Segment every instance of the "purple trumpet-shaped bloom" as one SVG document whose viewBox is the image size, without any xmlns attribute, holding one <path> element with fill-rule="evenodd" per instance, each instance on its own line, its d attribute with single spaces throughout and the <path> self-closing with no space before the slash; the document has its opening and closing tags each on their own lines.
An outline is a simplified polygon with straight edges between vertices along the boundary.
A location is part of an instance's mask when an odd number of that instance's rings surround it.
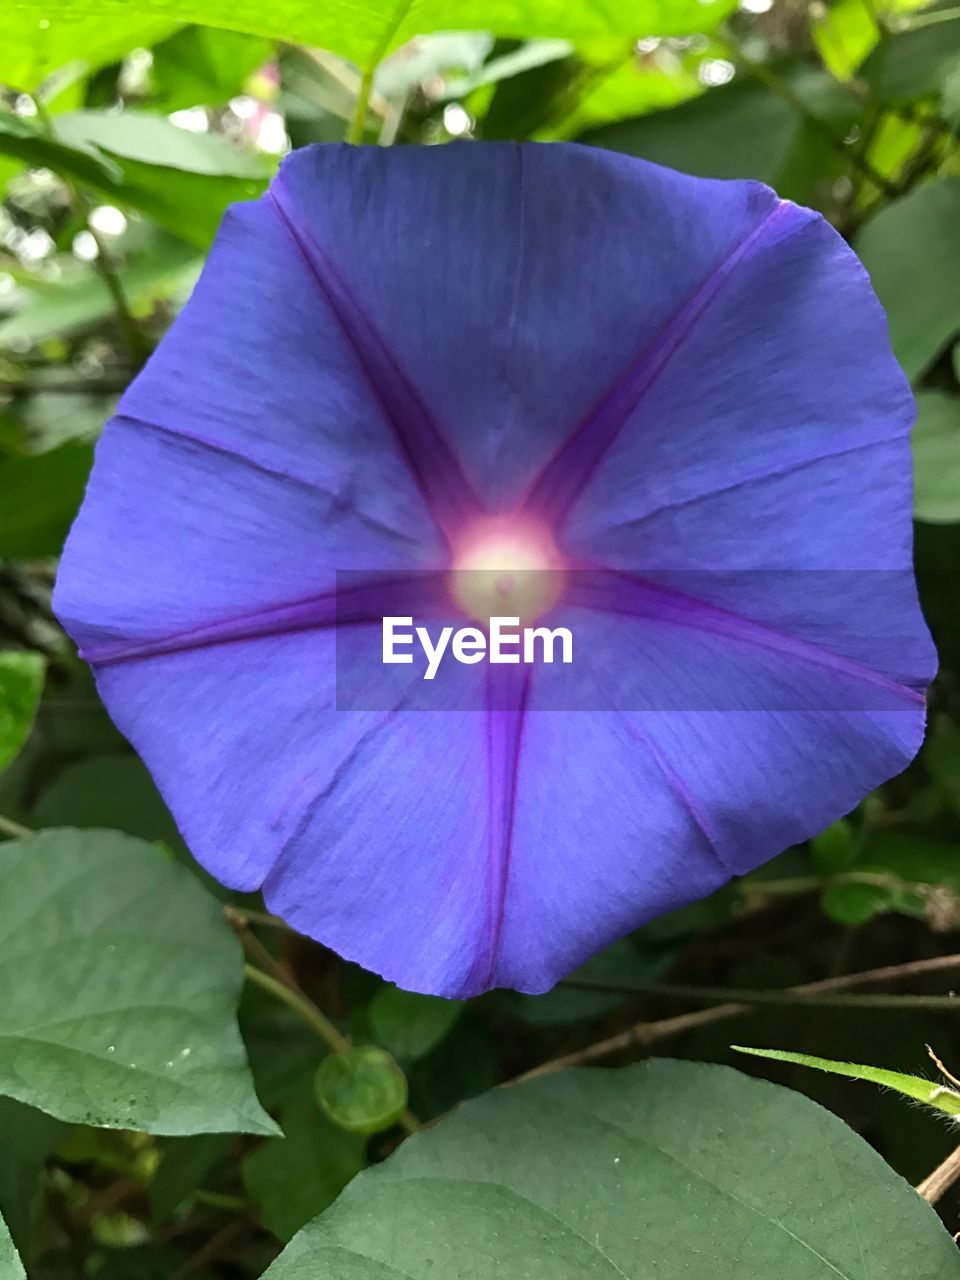
<svg viewBox="0 0 960 1280">
<path fill-rule="evenodd" d="M 229 212 L 193 297 L 108 424 L 60 572 L 55 608 L 92 667 L 111 716 L 145 759 L 198 861 L 230 888 L 263 891 L 267 905 L 298 929 L 407 988 L 459 997 L 501 985 L 540 993 L 601 947 L 647 920 L 703 896 L 838 818 L 918 750 L 934 656 L 917 604 L 911 569 L 910 391 L 889 350 L 883 314 L 856 259 L 824 220 L 756 183 L 699 180 L 626 157 L 568 145 L 463 144 L 431 149 L 312 147 L 290 156 L 265 197 Z M 481 617 L 491 567 L 511 612 L 568 624 L 577 645 L 572 665 L 449 665 L 429 684 L 421 666 L 381 663 L 382 617 L 465 625 Z M 529 607 L 513 609 L 511 570 L 539 573 Z"/>
</svg>

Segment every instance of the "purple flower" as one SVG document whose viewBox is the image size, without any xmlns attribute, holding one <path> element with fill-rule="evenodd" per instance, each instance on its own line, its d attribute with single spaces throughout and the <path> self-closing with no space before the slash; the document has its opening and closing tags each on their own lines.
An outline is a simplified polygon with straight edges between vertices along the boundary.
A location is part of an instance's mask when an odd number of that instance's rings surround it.
<svg viewBox="0 0 960 1280">
<path fill-rule="evenodd" d="M 56 610 L 96 673 L 107 708 L 148 764 L 199 862 L 232 889 L 255 890 L 293 926 L 407 988 L 462 997 L 497 985 L 542 992 L 596 950 L 647 920 L 702 896 L 836 819 L 913 757 L 923 734 L 923 693 L 935 663 L 911 576 L 910 391 L 889 350 L 883 314 L 856 259 L 823 219 L 754 183 L 698 180 L 626 157 L 566 145 L 465 144 L 432 149 L 313 147 L 289 157 L 266 197 L 229 212 L 194 296 L 105 429 L 86 500 L 63 555 Z M 572 666 L 448 665 L 432 684 L 421 665 L 381 665 L 383 615 L 464 626 L 484 614 L 484 591 L 532 620 L 566 619 L 578 646 Z M 524 604 L 514 597 L 514 570 L 533 571 Z"/>
</svg>

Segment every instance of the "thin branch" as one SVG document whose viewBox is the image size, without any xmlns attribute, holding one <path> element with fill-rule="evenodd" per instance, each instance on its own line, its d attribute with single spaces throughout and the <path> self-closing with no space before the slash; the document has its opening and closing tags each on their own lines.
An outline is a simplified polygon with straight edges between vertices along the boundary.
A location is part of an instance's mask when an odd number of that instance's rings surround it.
<svg viewBox="0 0 960 1280">
<path fill-rule="evenodd" d="M 960 1177 L 960 1147 L 958 1147 L 930 1174 L 916 1187 L 918 1194 L 932 1205 L 936 1203 Z"/>
<path fill-rule="evenodd" d="M 797 990 L 771 990 L 654 983 L 631 986 L 574 980 L 566 980 L 559 985 L 570 989 L 628 994 L 642 994 L 715 1003 L 735 1002 L 744 1006 L 805 1007 L 832 1009 L 903 1011 L 929 1011 L 960 1010 L 960 998 L 950 995 L 825 995 L 807 994 Z"/>
<path fill-rule="evenodd" d="M 751 1012 L 753 1006 L 741 1002 L 723 1003 L 711 1008 L 652 1022 L 640 1022 L 610 1037 L 539 1065 L 508 1082 L 514 1084 L 598 1060 L 632 1047 L 647 1048 L 658 1041 Z M 833 977 L 789 988 L 787 994 L 804 995 L 838 991 L 875 982 L 892 981 L 960 968 L 960 953 L 942 956 Z"/>
</svg>

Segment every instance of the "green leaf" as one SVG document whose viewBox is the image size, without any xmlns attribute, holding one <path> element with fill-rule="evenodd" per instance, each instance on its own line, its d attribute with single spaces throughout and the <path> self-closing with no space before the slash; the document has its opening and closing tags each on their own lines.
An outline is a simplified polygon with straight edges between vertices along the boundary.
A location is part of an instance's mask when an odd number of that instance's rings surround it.
<svg viewBox="0 0 960 1280">
<path fill-rule="evenodd" d="M 879 914 L 892 908 L 895 898 L 890 889 L 881 885 L 850 883 L 829 884 L 821 896 L 821 906 L 825 914 L 837 923 L 848 926 L 855 926 L 865 923 Z"/>
<path fill-rule="evenodd" d="M 915 516 L 917 520 L 933 523 L 948 523 L 960 521 L 960 397 L 933 391 L 924 391 L 917 396 L 917 420 L 912 436 L 915 482 Z"/>
<path fill-rule="evenodd" d="M 0 1092 L 68 1121 L 163 1134 L 214 1132 L 274 1133 L 278 1130 L 257 1102 L 234 1015 L 243 977 L 241 950 L 218 906 L 189 873 L 152 846 L 114 832 L 61 829 L 0 845 L 0 899 L 17 908 L 6 913 L 0 938 Z"/>
<path fill-rule="evenodd" d="M 179 31 L 153 49 L 152 78 L 154 107 L 165 112 L 201 105 L 219 105 L 239 94 L 250 75 L 273 55 L 273 45 L 269 41 L 239 33 L 194 26 Z"/>
<path fill-rule="evenodd" d="M 863 228 L 854 245 L 871 277 L 874 288 L 887 312 L 893 350 L 909 377 L 918 377 L 960 329 L 960 255 L 956 250 L 956 231 L 960 221 L 960 177 L 950 177 L 920 185 L 901 199 L 889 204 Z"/>
<path fill-rule="evenodd" d="M 896 34 L 880 42 L 858 73 L 876 99 L 886 102 L 904 102 L 922 98 L 941 91 L 949 74 L 960 61 L 960 20 L 925 23 L 928 17 L 944 11 L 956 13 L 956 0 L 943 0 L 917 14 L 918 27 Z"/>
<path fill-rule="evenodd" d="M 832 875 L 849 867 L 855 859 L 856 847 L 856 834 L 852 825 L 848 819 L 841 818 L 814 837 L 810 841 L 811 858 L 818 873 L 822 875 Z"/>
<path fill-rule="evenodd" d="M 383 1045 L 400 1061 L 415 1061 L 429 1053 L 445 1036 L 462 1013 L 464 1006 L 463 1002 L 412 993 L 387 985 L 377 992 L 369 1007 L 368 1013 L 371 1029 Z"/>
<path fill-rule="evenodd" d="M 205 1181 L 225 1158 L 233 1141 L 232 1136 L 221 1134 L 200 1134 L 192 1136 L 164 1139 L 161 1145 L 163 1155 L 150 1187 L 149 1199 L 152 1221 L 160 1225 L 172 1218 L 178 1209 L 197 1191 L 203 1189 Z"/>
<path fill-rule="evenodd" d="M 221 176 L 261 180 L 266 178 L 268 171 L 263 159 L 234 147 L 217 134 L 195 133 L 177 126 L 162 116 L 140 111 L 127 110 L 120 113 L 105 111 L 76 111 L 57 117 L 55 124 L 58 138 L 74 147 L 94 147 L 117 158 L 208 176 Z"/>
<path fill-rule="evenodd" d="M 265 1280 L 385 1280 L 394 1276 L 498 1280 L 505 1276 L 536 1280 L 648 1280 L 655 1276 L 739 1280 L 776 1274 L 779 1280 L 905 1280 L 955 1280 L 958 1268 L 955 1246 L 932 1209 L 853 1131 L 812 1101 L 796 1093 L 718 1066 L 657 1059 L 622 1070 L 569 1072 L 483 1096 L 407 1142 L 385 1163 L 358 1176 L 329 1210 L 297 1236 L 267 1273 Z"/>
<path fill-rule="evenodd" d="M 861 0 L 841 0 L 828 7 L 809 8 L 812 36 L 824 65 L 837 77 L 844 80 L 851 78 L 862 61 L 876 44 L 880 36 L 880 30 L 873 11 Z"/>
<path fill-rule="evenodd" d="M 793 1052 L 738 1046 L 732 1046 L 736 1051 L 759 1057 L 812 1068 L 831 1074 L 873 1083 L 892 1090 L 915 1101 L 919 1101 L 949 1115 L 960 1115 L 960 1094 L 943 1090 L 943 1086 L 921 1077 L 875 1067 L 836 1061 Z"/>
<path fill-rule="evenodd" d="M 28 735 L 36 713 L 44 683 L 45 659 L 37 653 L 16 651 L 0 651 L 0 770 L 4 769 L 18 753 Z"/>
<path fill-rule="evenodd" d="M 31 121 L 25 120 L 5 111 L 0 111 L 0 155 L 15 158 L 35 168 L 48 168 L 68 177 L 83 180 L 100 189 L 113 190 L 122 178 L 122 170 L 117 164 L 90 146 L 73 144 L 50 136 Z"/>
<path fill-rule="evenodd" d="M 69 1131 L 59 1121 L 39 1111 L 8 1098 L 0 1097 L 0 1132 L 3 1138 L 3 1157 L 0 1161 L 0 1212 L 23 1256 L 30 1260 L 30 1237 L 41 1172 L 46 1161 Z"/>
<path fill-rule="evenodd" d="M 0 491 L 4 495 L 0 507 L 0 556 L 37 558 L 59 554 L 65 537 L 81 500 L 92 461 L 92 449 L 86 444 L 69 443 L 43 454 L 15 456 L 0 456 Z"/>
<path fill-rule="evenodd" d="M 162 843 L 175 850 L 186 849 L 182 838 L 147 769 L 136 755 L 91 755 L 68 765 L 42 791 L 30 810 L 29 825 L 33 827 L 53 827 L 108 828 L 144 840 Z"/>
<path fill-rule="evenodd" d="M 2 1217 L 0 1217 L 0 1280 L 27 1280 L 24 1269 Z"/>
<path fill-rule="evenodd" d="M 752 77 L 744 76 L 672 108 L 607 125 L 584 134 L 581 141 L 639 156 L 699 176 L 721 178 L 753 178 L 771 184 L 786 198 L 814 201 L 814 182 L 831 177 L 831 167 L 841 163 L 834 149 L 792 104 Z M 841 137 L 859 112 L 855 97 L 823 75 L 787 64 L 775 72 L 810 111 Z"/>
<path fill-rule="evenodd" d="M 37 343 L 54 336 L 67 336 L 92 328 L 114 315 L 114 302 L 102 278 L 91 268 L 70 280 L 29 296 L 18 309 L 0 323 L 0 347 Z M 199 274 L 201 262 L 197 250 L 176 240 L 163 240 L 120 273 L 128 300 L 134 308 L 141 308 L 177 292 L 187 292 Z"/>
<path fill-rule="evenodd" d="M 169 33 L 176 24 L 160 12 L 153 16 L 140 13 L 131 18 L 129 6 L 117 4 L 110 13 L 98 12 L 95 7 L 76 4 L 24 4 L 6 0 L 3 12 L 3 39 L 0 43 L 0 83 L 31 92 L 53 70 L 75 62 L 90 70 L 111 62 L 137 46 L 149 46 Z"/>
<path fill-rule="evenodd" d="M 390 50 L 421 33 L 448 30 L 485 30 L 504 36 L 586 39 L 615 35 L 630 40 L 642 35 L 697 33 L 714 28 L 735 6 L 728 0 L 637 0 L 629 5 L 616 0 L 473 0 L 416 0 L 416 4 L 389 0 L 369 0 L 361 6 L 354 0 L 329 0 L 321 5 L 312 0 L 275 0 L 267 5 L 258 0 L 141 0 L 137 7 L 141 18 L 154 13 L 170 20 L 245 31 L 283 41 L 333 50 L 361 65 L 380 60 Z M 126 11 L 128 0 L 71 0 L 69 12 L 77 18 L 90 17 L 112 23 Z M 31 14 L 39 20 L 51 10 L 50 0 L 5 0 L 20 20 Z"/>
<path fill-rule="evenodd" d="M 365 1138 L 335 1125 L 320 1111 L 311 1078 L 307 1078 L 298 1084 L 281 1110 L 280 1118 L 285 1137 L 266 1140 L 246 1158 L 243 1165 L 243 1176 L 248 1192 L 258 1204 L 262 1223 L 282 1240 L 287 1241 L 305 1224 L 327 1207 L 364 1166 Z"/>
<path fill-rule="evenodd" d="M 407 1086 L 406 1077 L 389 1054 L 374 1046 L 355 1046 L 341 1052 L 333 1053 L 324 1058 L 317 1070 L 314 1083 L 317 1098 L 326 1113 L 337 1126 L 354 1133 L 373 1133 L 391 1126 L 399 1117 L 407 1104 Z"/>
</svg>

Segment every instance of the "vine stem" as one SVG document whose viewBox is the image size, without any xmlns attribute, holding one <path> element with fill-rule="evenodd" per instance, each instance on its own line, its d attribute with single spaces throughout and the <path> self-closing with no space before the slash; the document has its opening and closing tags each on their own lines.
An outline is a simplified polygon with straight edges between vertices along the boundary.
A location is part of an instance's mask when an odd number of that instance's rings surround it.
<svg viewBox="0 0 960 1280">
<path fill-rule="evenodd" d="M 249 957 L 257 962 L 245 964 L 245 973 L 248 980 L 284 1003 L 308 1024 L 334 1053 L 344 1053 L 352 1047 L 352 1043 L 305 993 L 287 969 L 276 960 L 251 931 L 243 912 L 227 906 L 225 912 L 228 921 L 238 935 Z M 406 1107 L 398 1117 L 399 1124 L 409 1135 L 418 1132 L 423 1128 L 417 1117 Z"/>
<path fill-rule="evenodd" d="M 14 839 L 19 839 L 33 834 L 32 830 L 0 814 L 0 833 Z"/>
<path fill-rule="evenodd" d="M 612 1036 L 541 1064 L 507 1082 L 512 1085 L 553 1073 L 566 1068 L 584 1065 L 631 1047 L 646 1048 L 660 1040 L 750 1012 L 753 1007 L 741 1001 L 727 1003 L 724 996 L 719 996 L 725 1002 L 711 1008 L 656 1021 L 637 1023 Z M 769 994 L 792 995 L 814 995 L 842 990 L 861 985 L 918 976 L 960 968 L 960 954 L 950 954 L 821 980 L 789 988 L 786 992 Z M 710 988 L 703 988 L 704 998 L 715 998 L 706 994 Z"/>
<path fill-rule="evenodd" d="M 340 1033 L 334 1025 L 319 1008 L 296 988 L 265 972 L 253 964 L 247 963 L 244 970 L 248 980 L 286 1004 L 308 1023 L 334 1052 L 343 1052 L 350 1048 L 350 1041 Z"/>
<path fill-rule="evenodd" d="M 374 72 L 375 67 L 372 63 L 363 69 L 358 89 L 353 116 L 349 124 L 345 140 L 349 143 L 356 145 L 361 144 L 364 136 L 372 89 Z"/>
</svg>

